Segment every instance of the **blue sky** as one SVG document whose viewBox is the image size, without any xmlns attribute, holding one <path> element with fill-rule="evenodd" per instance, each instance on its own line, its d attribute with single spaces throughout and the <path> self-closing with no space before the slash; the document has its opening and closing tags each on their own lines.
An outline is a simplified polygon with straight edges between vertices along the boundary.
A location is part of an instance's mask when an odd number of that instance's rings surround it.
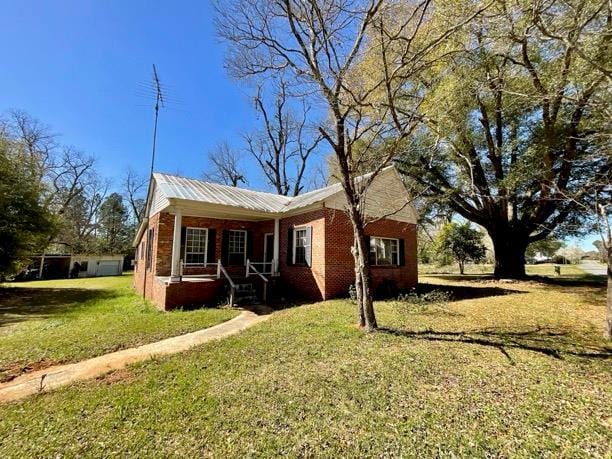
<svg viewBox="0 0 612 459">
<path fill-rule="evenodd" d="M 153 112 L 153 100 L 144 87 L 151 81 L 151 64 L 157 65 L 169 102 L 160 115 L 156 170 L 198 177 L 206 167 L 206 153 L 222 140 L 239 147 L 241 134 L 256 127 L 255 113 L 249 100 L 252 89 L 228 77 L 224 68 L 224 47 L 215 35 L 211 2 L 206 0 L 174 1 L 112 0 L 102 1 L 80 0 L 0 0 L 0 41 L 3 45 L 2 62 L 3 69 L 0 73 L 0 112 L 10 109 L 22 109 L 51 126 L 61 136 L 59 140 L 95 155 L 101 173 L 117 182 L 129 165 L 146 175 L 150 165 Z M 253 160 L 245 156 L 251 188 L 266 189 L 265 184 Z M 592 250 L 593 235 L 583 239 L 567 242 L 580 244 L 585 250 Z"/>
<path fill-rule="evenodd" d="M 143 87 L 151 80 L 151 64 L 156 63 L 169 99 L 168 107 L 160 115 L 156 169 L 198 177 L 205 167 L 206 152 L 223 139 L 237 145 L 241 133 L 254 127 L 255 115 L 248 98 L 249 88 L 227 76 L 223 66 L 224 48 L 215 35 L 212 8 L 209 1 L 124 1 L 56 0 L 52 1 L 0 0 L 0 41 L 3 45 L 2 62 L 3 70 L 0 74 L 0 112 L 13 108 L 22 109 L 49 125 L 61 135 L 60 141 L 98 156 L 101 174 L 118 178 L 130 165 L 147 174 L 150 162 L 152 127 L 152 99 Z M 250 186 L 260 188 L 265 186 L 255 171 Z"/>
</svg>

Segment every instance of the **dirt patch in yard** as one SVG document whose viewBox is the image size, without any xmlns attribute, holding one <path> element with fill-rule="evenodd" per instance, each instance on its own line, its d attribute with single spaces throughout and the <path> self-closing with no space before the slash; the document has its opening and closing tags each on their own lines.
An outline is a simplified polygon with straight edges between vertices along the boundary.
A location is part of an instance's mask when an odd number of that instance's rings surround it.
<svg viewBox="0 0 612 459">
<path fill-rule="evenodd" d="M 24 364 L 17 362 L 6 367 L 0 368 L 0 383 L 5 383 L 10 381 L 21 375 L 51 367 L 61 362 L 54 361 L 49 359 L 44 359 L 40 361 L 32 363 Z"/>
<path fill-rule="evenodd" d="M 129 369 L 122 369 L 116 370 L 101 376 L 97 377 L 96 380 L 99 384 L 109 385 L 114 384 L 120 382 L 128 382 L 134 379 L 134 375 Z"/>
</svg>

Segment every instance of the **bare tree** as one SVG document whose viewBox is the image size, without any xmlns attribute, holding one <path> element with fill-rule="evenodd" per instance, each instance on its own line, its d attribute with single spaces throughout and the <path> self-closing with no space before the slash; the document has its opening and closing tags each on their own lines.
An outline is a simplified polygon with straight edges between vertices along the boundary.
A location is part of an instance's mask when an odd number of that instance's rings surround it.
<svg viewBox="0 0 612 459">
<path fill-rule="evenodd" d="M 3 116 L 0 122 L 0 130 L 9 138 L 13 140 L 12 147 L 18 150 L 19 155 L 24 163 L 28 165 L 35 180 L 42 183 L 50 170 L 56 167 L 55 160 L 55 155 L 57 151 L 58 145 L 56 141 L 57 135 L 53 132 L 49 126 L 44 124 L 27 113 L 20 110 L 11 110 Z"/>
<path fill-rule="evenodd" d="M 237 77 L 251 77 L 259 75 L 281 75 L 328 110 L 328 120 L 317 127 L 337 158 L 340 180 L 347 202 L 346 209 L 352 225 L 354 237 L 355 280 L 360 325 L 369 331 L 377 328 L 372 292 L 369 253 L 365 231 L 368 220 L 366 209 L 367 190 L 383 169 L 392 162 L 418 124 L 417 110 L 422 96 L 422 89 L 417 83 L 407 90 L 405 82 L 433 64 L 432 52 L 465 23 L 452 24 L 443 30 L 426 28 L 426 23 L 432 9 L 430 0 L 412 3 L 403 3 L 381 0 L 234 0 L 217 4 L 219 33 L 230 43 L 229 65 Z M 371 172 L 366 177 L 357 177 L 367 161 Z M 400 94 L 405 96 L 400 110 L 397 104 Z"/>
<path fill-rule="evenodd" d="M 261 131 L 253 135 L 245 135 L 249 151 L 259 164 L 267 180 L 278 194 L 298 196 L 304 189 L 304 175 L 309 159 L 316 150 L 322 140 L 322 136 L 307 124 L 311 108 L 303 98 L 298 103 L 301 113 L 297 114 L 290 106 L 288 83 L 281 78 L 275 88 L 275 95 L 273 103 L 268 107 L 263 94 L 263 88 L 259 85 L 254 101 L 256 110 L 262 118 L 263 124 Z M 291 174 L 290 168 L 295 168 L 295 173 Z"/>
<path fill-rule="evenodd" d="M 144 195 L 148 182 L 147 178 L 140 175 L 132 168 L 130 166 L 124 175 L 123 180 L 123 193 L 129 204 L 131 212 L 137 226 L 142 220 L 144 209 Z"/>
<path fill-rule="evenodd" d="M 46 201 L 47 206 L 54 212 L 60 215 L 63 214 L 74 198 L 82 192 L 85 187 L 89 182 L 94 181 L 95 171 L 95 158 L 80 151 L 72 147 L 63 147 L 61 154 L 56 157 L 47 174 L 48 190 Z"/>
<path fill-rule="evenodd" d="M 209 168 L 203 175 L 206 180 L 231 186 L 236 187 L 241 183 L 246 184 L 247 180 L 242 170 L 240 153 L 230 147 L 227 142 L 223 142 L 208 154 Z"/>
<path fill-rule="evenodd" d="M 82 152 L 71 146 L 60 146 L 56 141 L 56 136 L 49 127 L 22 111 L 14 110 L 5 115 L 0 122 L 0 129 L 10 141 L 10 147 L 15 158 L 27 165 L 31 174 L 31 180 L 35 181 L 41 190 L 41 205 L 51 214 L 55 216 L 55 228 L 46 241 L 46 247 L 55 242 L 66 243 L 78 250 L 89 250 L 93 246 L 87 243 L 96 226 L 95 221 L 97 209 L 101 201 L 101 189 L 106 189 L 107 184 L 103 184 L 95 170 L 95 158 Z M 44 250 L 40 268 L 42 273 L 44 262 Z"/>
<path fill-rule="evenodd" d="M 98 174 L 88 174 L 88 179 L 74 196 L 64 210 L 58 233 L 52 240 L 72 247 L 73 252 L 82 253 L 89 253 L 94 252 L 98 249 L 97 234 L 100 207 L 106 198 L 110 185 L 109 181 L 98 176 Z"/>
</svg>

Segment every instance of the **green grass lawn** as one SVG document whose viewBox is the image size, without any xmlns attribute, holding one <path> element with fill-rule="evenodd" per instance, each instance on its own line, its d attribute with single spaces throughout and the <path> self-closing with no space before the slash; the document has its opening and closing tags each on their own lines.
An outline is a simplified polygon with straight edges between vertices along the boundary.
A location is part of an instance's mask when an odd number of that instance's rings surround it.
<svg viewBox="0 0 612 459">
<path fill-rule="evenodd" d="M 131 288 L 131 275 L 115 277 L 31 282 L 7 284 L 0 288 L 0 381 L 9 379 L 25 370 L 48 366 L 56 363 L 76 361 L 108 352 L 145 343 L 211 326 L 236 316 L 238 311 L 227 309 L 203 309 L 190 311 L 160 312 L 155 307 L 141 299 Z"/>
<path fill-rule="evenodd" d="M 355 327 L 355 308 L 349 301 L 335 300 L 278 311 L 267 321 L 240 334 L 196 348 L 180 355 L 142 363 L 100 379 L 0 407 L 0 456 L 148 456 L 156 457 L 317 456 L 348 456 L 607 457 L 612 457 L 611 350 L 601 338 L 604 320 L 604 289 L 603 285 L 562 286 L 532 282 L 498 283 L 474 276 L 469 282 L 447 276 L 422 278 L 432 288 L 449 288 L 457 299 L 445 305 L 419 308 L 396 302 L 377 302 L 376 307 L 382 331 L 366 335 Z"/>
</svg>

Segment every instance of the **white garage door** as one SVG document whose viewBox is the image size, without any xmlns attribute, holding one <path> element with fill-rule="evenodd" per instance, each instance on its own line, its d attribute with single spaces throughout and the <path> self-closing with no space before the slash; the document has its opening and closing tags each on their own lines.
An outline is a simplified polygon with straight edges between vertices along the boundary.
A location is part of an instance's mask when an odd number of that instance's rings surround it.
<svg viewBox="0 0 612 459">
<path fill-rule="evenodd" d="M 116 260 L 101 260 L 98 265 L 97 276 L 112 276 L 121 274 L 120 265 L 120 261 Z"/>
</svg>

